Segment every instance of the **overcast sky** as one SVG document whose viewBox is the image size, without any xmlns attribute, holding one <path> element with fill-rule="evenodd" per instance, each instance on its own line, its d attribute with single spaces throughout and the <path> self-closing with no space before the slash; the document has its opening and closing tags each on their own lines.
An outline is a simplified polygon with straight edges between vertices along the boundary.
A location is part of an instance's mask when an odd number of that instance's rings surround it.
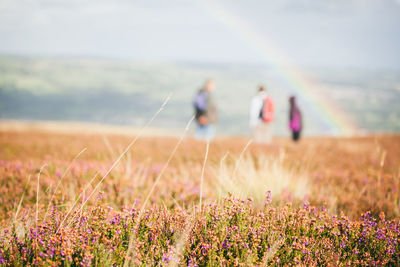
<svg viewBox="0 0 400 267">
<path fill-rule="evenodd" d="M 158 61 L 245 62 L 262 62 L 258 53 L 234 30 L 216 16 L 211 14 L 202 1 L 176 0 L 0 0 L 0 53 L 4 54 L 86 56 Z M 400 69 L 400 0 L 213 0 L 209 1 L 215 1 L 227 12 L 238 18 L 280 49 L 293 63 L 300 66 L 353 67 L 384 69 Z"/>
</svg>

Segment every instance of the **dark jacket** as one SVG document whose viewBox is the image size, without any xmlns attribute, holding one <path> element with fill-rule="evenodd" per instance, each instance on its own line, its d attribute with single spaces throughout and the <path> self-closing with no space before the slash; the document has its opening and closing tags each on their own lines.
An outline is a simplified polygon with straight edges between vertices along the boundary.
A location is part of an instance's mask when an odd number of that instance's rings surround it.
<svg viewBox="0 0 400 267">
<path fill-rule="evenodd" d="M 201 89 L 196 95 L 194 101 L 195 114 L 195 118 L 197 119 L 202 116 L 205 116 L 207 120 L 207 123 L 216 123 L 218 120 L 217 108 L 212 93 L 204 89 Z"/>
</svg>

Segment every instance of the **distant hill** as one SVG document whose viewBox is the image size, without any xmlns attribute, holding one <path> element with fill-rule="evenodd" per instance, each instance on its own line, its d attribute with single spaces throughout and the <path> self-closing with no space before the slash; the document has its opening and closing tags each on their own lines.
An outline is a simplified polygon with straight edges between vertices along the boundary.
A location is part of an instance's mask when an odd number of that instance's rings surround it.
<svg viewBox="0 0 400 267">
<path fill-rule="evenodd" d="M 248 134 L 248 112 L 250 99 L 255 92 L 258 84 L 264 83 L 277 104 L 277 117 L 273 132 L 279 135 L 287 135 L 287 97 L 292 93 L 277 80 L 272 70 L 265 66 L 234 64 L 157 63 L 118 61 L 111 61 L 96 59 L 32 58 L 4 56 L 0 56 L 0 118 L 9 119 L 86 121 L 121 125 L 142 126 L 159 107 L 169 93 L 173 94 L 170 102 L 155 121 L 153 126 L 171 129 L 181 129 L 192 115 L 192 97 L 208 77 L 215 79 L 217 87 L 215 94 L 220 113 L 220 120 L 218 132 L 226 134 Z M 387 71 L 337 70 L 319 69 L 308 71 L 326 86 L 323 93 L 341 108 L 346 111 L 361 129 L 374 132 L 400 132 L 400 73 Z M 311 135 L 323 135 L 329 133 L 314 120 L 313 112 L 303 103 L 299 103 L 304 111 L 306 128 L 305 133 Z"/>
</svg>

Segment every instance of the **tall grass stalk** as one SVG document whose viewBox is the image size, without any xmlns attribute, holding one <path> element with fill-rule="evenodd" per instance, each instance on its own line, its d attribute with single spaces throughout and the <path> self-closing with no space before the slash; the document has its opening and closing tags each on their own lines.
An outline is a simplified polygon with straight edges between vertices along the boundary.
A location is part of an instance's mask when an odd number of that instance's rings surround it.
<svg viewBox="0 0 400 267">
<path fill-rule="evenodd" d="M 171 94 L 169 94 L 161 106 L 158 110 L 145 125 L 141 128 L 139 132 L 136 136 L 128 145 L 125 149 L 120 155 L 114 162 L 112 165 L 97 184 L 93 190 L 91 192 L 88 197 L 82 204 L 78 211 L 78 213 L 81 211 L 88 201 L 93 195 L 97 190 L 104 180 L 109 174 L 117 165 L 121 160 L 124 156 L 131 148 L 143 134 L 145 129 L 149 126 L 164 108 L 169 101 L 171 97 Z M 75 206 L 77 202 L 75 202 L 61 223 L 57 231 L 57 233 Z M 80 196 L 78 199 L 79 200 Z"/>
<path fill-rule="evenodd" d="M 45 215 L 43 220 L 46 220 L 48 213 L 50 209 L 50 206 L 59 187 L 62 181 L 66 175 L 68 171 L 69 171 L 73 164 L 76 160 L 78 158 L 88 149 L 86 148 L 84 148 L 75 156 L 66 169 L 61 177 L 58 181 L 50 199 L 47 207 Z"/>
<path fill-rule="evenodd" d="M 74 202 L 61 222 L 57 230 L 57 234 L 61 228 L 64 223 L 76 205 L 80 200 L 80 199 L 82 196 L 83 192 L 85 192 L 88 187 L 89 189 L 89 187 L 92 183 L 97 177 L 99 174 L 98 170 L 93 177 L 91 179 L 85 186 L 82 191 L 75 200 Z"/>
<path fill-rule="evenodd" d="M 42 165 L 37 176 L 37 182 L 36 199 L 36 217 L 35 215 L 36 222 L 36 226 L 38 222 L 38 218 L 39 202 L 39 192 L 40 176 L 43 170 L 47 165 L 47 163 L 43 164 L 45 165 Z"/>
<path fill-rule="evenodd" d="M 308 179 L 305 174 L 295 171 L 284 165 L 284 162 L 280 159 L 260 155 L 257 159 L 247 156 L 243 156 L 241 160 L 236 163 L 234 167 L 222 160 L 219 169 L 215 168 L 214 172 L 217 177 L 214 188 L 219 191 L 217 195 L 224 196 L 230 193 L 236 197 L 244 199 L 249 197 L 253 198 L 256 202 L 263 203 L 265 196 L 265 191 L 270 190 L 274 196 L 279 196 L 285 193 L 290 193 L 295 199 L 302 199 L 309 194 L 310 191 Z"/>
<path fill-rule="evenodd" d="M 235 167 L 233 171 L 232 176 L 235 176 L 237 170 L 242 159 L 244 154 L 247 150 L 250 145 L 253 141 L 254 140 L 250 139 L 243 149 L 239 156 L 238 160 L 236 162 Z"/>
<path fill-rule="evenodd" d="M 204 158 L 204 161 L 202 167 L 200 183 L 200 189 L 199 206 L 200 212 L 201 214 L 202 206 L 203 190 L 204 176 L 205 168 L 208 156 L 209 150 L 210 141 L 211 140 L 207 139 L 206 146 L 206 150 Z"/>
<path fill-rule="evenodd" d="M 110 152 L 112 158 L 116 157 L 115 156 L 115 152 L 110 143 L 107 137 L 104 133 L 101 133 L 102 138 L 104 143 L 106 146 L 106 147 L 109 151 L 109 154 Z"/>
<path fill-rule="evenodd" d="M 31 175 L 28 175 L 28 180 L 24 188 L 24 190 L 22 194 L 18 205 L 15 213 L 14 220 L 15 221 L 16 221 L 22 204 L 24 196 L 29 185 L 30 179 L 31 179 Z"/>
<path fill-rule="evenodd" d="M 187 124 L 185 128 L 183 133 L 175 146 L 168 159 L 161 170 L 151 188 L 145 199 L 141 208 L 141 212 L 144 210 L 149 199 L 155 188 L 159 182 L 163 174 L 169 165 L 170 161 L 171 161 L 180 145 L 185 137 L 188 130 L 190 126 L 194 119 L 194 116 L 192 116 L 192 117 Z"/>
<path fill-rule="evenodd" d="M 187 124 L 181 136 L 163 167 L 152 186 L 144 201 L 139 213 L 137 220 L 137 224 L 135 228 L 138 227 L 138 223 L 140 222 L 141 218 L 141 217 L 149 199 L 155 188 L 159 182 L 162 176 L 176 152 L 185 137 L 188 130 L 195 117 L 193 115 Z M 124 266 L 129 266 L 130 262 L 129 258 L 131 253 L 133 240 L 131 235 L 129 242 L 128 249 L 126 253 L 124 264 Z"/>
</svg>

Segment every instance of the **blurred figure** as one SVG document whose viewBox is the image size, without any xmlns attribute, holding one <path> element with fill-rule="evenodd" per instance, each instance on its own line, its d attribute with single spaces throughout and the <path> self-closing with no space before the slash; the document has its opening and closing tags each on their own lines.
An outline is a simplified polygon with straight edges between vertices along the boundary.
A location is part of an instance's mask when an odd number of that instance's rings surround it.
<svg viewBox="0 0 400 267">
<path fill-rule="evenodd" d="M 212 93 L 215 89 L 215 84 L 213 80 L 207 80 L 203 88 L 199 90 L 194 99 L 195 117 L 197 124 L 197 129 L 195 135 L 197 139 L 201 139 L 210 140 L 214 138 L 215 132 L 215 127 L 214 125 L 217 121 L 217 110 L 213 95 Z"/>
<path fill-rule="evenodd" d="M 291 96 L 289 99 L 290 106 L 289 117 L 289 126 L 292 132 L 292 137 L 293 141 L 297 142 L 300 138 L 300 136 L 302 128 L 302 116 L 300 110 L 297 105 L 295 96 Z"/>
<path fill-rule="evenodd" d="M 263 86 L 259 86 L 258 90 L 255 96 L 251 99 L 250 114 L 250 127 L 252 131 L 253 137 L 255 142 L 262 143 L 271 143 L 271 124 L 274 119 L 274 103 L 271 98 L 266 92 Z"/>
</svg>

